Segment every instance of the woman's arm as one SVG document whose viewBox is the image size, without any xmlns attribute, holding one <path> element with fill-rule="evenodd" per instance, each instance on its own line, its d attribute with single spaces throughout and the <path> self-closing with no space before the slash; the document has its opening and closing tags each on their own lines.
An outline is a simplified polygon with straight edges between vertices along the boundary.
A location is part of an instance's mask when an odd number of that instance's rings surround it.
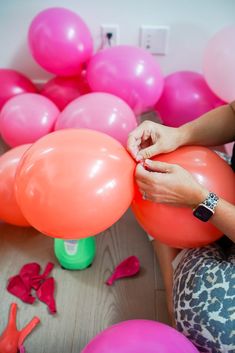
<svg viewBox="0 0 235 353">
<path fill-rule="evenodd" d="M 190 208 L 193 210 L 196 206 L 205 200 L 210 191 L 197 182 L 191 174 L 179 165 L 170 164 L 151 160 L 146 160 L 144 164 L 148 167 L 147 171 L 143 165 L 138 164 L 136 170 L 136 179 L 140 192 L 146 194 L 148 200 L 158 203 L 162 203 L 174 206 L 182 206 Z M 235 206 L 220 198 L 214 214 L 210 220 L 221 232 L 225 234 L 235 243 Z"/>
<path fill-rule="evenodd" d="M 229 105 L 222 106 L 208 112 L 197 119 L 184 125 L 179 128 L 179 133 L 181 137 L 180 142 L 180 146 L 185 145 L 196 145 L 213 146 L 231 142 L 235 140 L 235 101 Z"/>
<path fill-rule="evenodd" d="M 214 214 L 211 218 L 210 221 L 217 228 L 225 234 L 235 243 L 235 206 L 220 198 Z"/>
<path fill-rule="evenodd" d="M 171 152 L 181 146 L 186 145 L 195 145 L 214 146 L 230 142 L 235 140 L 235 100 L 232 104 L 219 107 L 184 125 L 178 128 L 174 128 L 155 123 L 151 121 L 145 121 L 130 133 L 127 144 L 127 149 L 136 160 L 137 161 L 144 160 L 158 154 Z"/>
</svg>

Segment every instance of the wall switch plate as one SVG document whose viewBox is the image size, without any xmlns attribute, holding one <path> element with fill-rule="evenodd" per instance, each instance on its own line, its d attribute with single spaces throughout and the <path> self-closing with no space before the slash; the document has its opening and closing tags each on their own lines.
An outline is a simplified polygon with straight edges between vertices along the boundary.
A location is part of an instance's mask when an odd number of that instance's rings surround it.
<svg viewBox="0 0 235 353">
<path fill-rule="evenodd" d="M 101 27 L 101 38 L 103 45 L 103 47 L 114 46 L 119 44 L 119 26 L 116 24 L 102 24 Z M 111 38 L 108 38 L 108 34 L 111 34 Z"/>
<path fill-rule="evenodd" d="M 170 28 L 167 26 L 152 26 L 142 25 L 140 29 L 140 46 L 146 50 L 153 54 L 157 54 L 164 55 L 167 53 L 168 49 L 169 34 Z"/>
</svg>

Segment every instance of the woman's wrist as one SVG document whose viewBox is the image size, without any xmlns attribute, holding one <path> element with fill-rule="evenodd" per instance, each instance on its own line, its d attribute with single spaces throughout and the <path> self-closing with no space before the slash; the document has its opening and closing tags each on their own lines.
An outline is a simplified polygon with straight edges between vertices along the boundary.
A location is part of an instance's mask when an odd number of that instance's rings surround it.
<svg viewBox="0 0 235 353">
<path fill-rule="evenodd" d="M 194 191 L 191 201 L 190 205 L 193 210 L 196 207 L 206 199 L 209 193 L 209 191 L 203 187 L 201 186 Z"/>
<path fill-rule="evenodd" d="M 190 128 L 189 124 L 184 124 L 178 128 L 178 143 L 179 147 L 186 145 L 190 145 L 191 143 L 190 141 L 191 137 Z"/>
</svg>

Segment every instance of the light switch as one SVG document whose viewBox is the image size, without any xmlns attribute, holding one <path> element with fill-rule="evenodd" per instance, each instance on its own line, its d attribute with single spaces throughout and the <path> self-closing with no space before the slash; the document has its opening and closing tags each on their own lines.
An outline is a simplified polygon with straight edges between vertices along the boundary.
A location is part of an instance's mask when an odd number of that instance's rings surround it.
<svg viewBox="0 0 235 353">
<path fill-rule="evenodd" d="M 148 51 L 153 54 L 157 54 L 164 55 L 167 53 L 168 49 L 169 34 L 170 28 L 167 26 L 152 26 L 142 25 L 140 29 L 140 46 Z"/>
</svg>

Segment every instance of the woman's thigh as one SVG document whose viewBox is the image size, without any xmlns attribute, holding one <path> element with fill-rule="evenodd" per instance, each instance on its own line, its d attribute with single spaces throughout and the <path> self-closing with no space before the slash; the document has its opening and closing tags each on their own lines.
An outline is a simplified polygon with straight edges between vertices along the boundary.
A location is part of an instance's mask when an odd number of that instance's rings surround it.
<svg viewBox="0 0 235 353">
<path fill-rule="evenodd" d="M 177 329 L 185 334 L 196 346 L 200 352 L 219 353 L 235 353 L 235 251 L 231 252 L 230 256 L 226 257 L 224 252 L 216 243 L 203 248 L 189 249 L 184 252 L 174 272 L 174 286 L 173 291 L 175 316 Z"/>
</svg>

